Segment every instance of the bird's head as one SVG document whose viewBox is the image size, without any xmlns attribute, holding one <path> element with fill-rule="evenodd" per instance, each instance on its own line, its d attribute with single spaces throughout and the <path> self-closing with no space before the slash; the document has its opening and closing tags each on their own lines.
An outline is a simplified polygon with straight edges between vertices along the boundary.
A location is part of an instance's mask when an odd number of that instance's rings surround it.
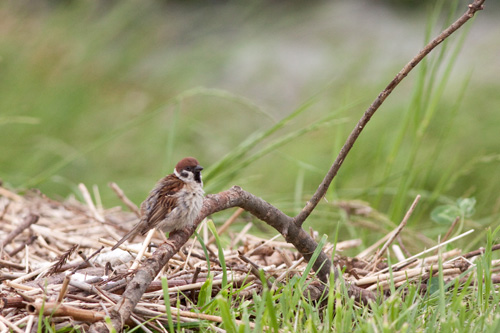
<svg viewBox="0 0 500 333">
<path fill-rule="evenodd" d="M 202 184 L 201 173 L 203 168 L 195 158 L 191 157 L 186 157 L 179 161 L 174 169 L 174 173 L 177 177 L 186 182 L 196 182 Z"/>
</svg>

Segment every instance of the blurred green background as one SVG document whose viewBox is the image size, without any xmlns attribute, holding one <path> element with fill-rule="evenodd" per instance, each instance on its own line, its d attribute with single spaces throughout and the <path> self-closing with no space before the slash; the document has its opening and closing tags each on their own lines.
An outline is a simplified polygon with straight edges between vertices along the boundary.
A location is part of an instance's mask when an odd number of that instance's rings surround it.
<svg viewBox="0 0 500 333">
<path fill-rule="evenodd" d="M 438 8 L 393 6 L 386 2 L 356 1 L 320 1 L 290 5 L 286 2 L 247 2 L 51 1 L 47 2 L 1 2 L 0 7 L 0 176 L 5 186 L 18 189 L 39 188 L 50 197 L 63 198 L 71 194 L 79 195 L 77 184 L 97 185 L 105 207 L 121 204 L 106 184 L 116 181 L 133 201 L 140 204 L 159 177 L 171 172 L 178 158 L 195 155 L 206 168 L 205 181 L 207 192 L 212 194 L 238 184 L 290 214 L 296 214 L 320 183 L 355 123 L 380 91 L 419 50 L 430 37 L 436 35 L 445 24 L 465 11 L 466 3 L 461 1 L 455 14 L 453 1 L 442 1 Z M 431 55 L 396 89 L 367 126 L 342 167 L 326 199 L 306 223 L 322 232 L 332 233 L 340 221 L 342 240 L 357 236 L 374 241 L 399 222 L 417 193 L 424 197 L 409 225 L 424 243 L 447 231 L 449 224 L 430 221 L 431 210 L 443 205 L 456 205 L 457 198 L 476 198 L 475 213 L 464 217 L 461 227 L 481 229 L 499 223 L 500 197 L 500 93 L 500 30 L 498 6 L 488 3 L 486 9 Z M 480 233 L 468 245 L 483 242 Z"/>
</svg>

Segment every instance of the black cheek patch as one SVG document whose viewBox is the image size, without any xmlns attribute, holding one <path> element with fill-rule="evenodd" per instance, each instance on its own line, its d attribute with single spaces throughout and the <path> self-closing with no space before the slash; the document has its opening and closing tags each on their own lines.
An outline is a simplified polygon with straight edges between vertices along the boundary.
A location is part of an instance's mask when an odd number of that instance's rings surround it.
<svg viewBox="0 0 500 333">
<path fill-rule="evenodd" d="M 194 178 L 196 182 L 201 183 L 201 173 L 199 172 L 195 172 L 194 174 Z"/>
<path fill-rule="evenodd" d="M 183 172 L 182 170 L 181 175 L 183 178 L 187 178 L 188 177 L 188 173 L 184 171 Z"/>
</svg>

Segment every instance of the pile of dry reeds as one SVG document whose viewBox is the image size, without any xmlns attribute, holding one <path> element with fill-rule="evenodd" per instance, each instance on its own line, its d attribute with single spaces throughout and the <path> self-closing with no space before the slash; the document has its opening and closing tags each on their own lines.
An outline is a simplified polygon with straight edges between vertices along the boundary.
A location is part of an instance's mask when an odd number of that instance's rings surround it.
<svg viewBox="0 0 500 333">
<path fill-rule="evenodd" d="M 130 246 L 110 252 L 110 246 L 137 222 L 137 214 L 125 212 L 119 207 L 107 209 L 93 203 L 85 187 L 80 185 L 86 205 L 72 198 L 62 202 L 52 200 L 40 193 L 31 192 L 21 196 L 0 186 L 0 278 L 3 283 L 0 287 L 0 331 L 30 332 L 36 330 L 41 311 L 55 327 L 78 326 L 86 327 L 90 323 L 102 320 L 120 297 L 139 262 L 134 261 L 139 246 Z M 190 240 L 169 263 L 149 287 L 136 308 L 129 324 L 133 325 L 157 317 L 146 325 L 160 331 L 167 319 L 160 276 L 167 276 L 171 305 L 182 304 L 171 308 L 175 318 L 185 322 L 200 321 L 218 331 L 216 324 L 222 321 L 221 317 L 191 312 L 191 306 L 195 304 L 200 289 L 208 279 L 212 279 L 212 293 L 216 294 L 220 289 L 223 273 L 213 240 L 202 224 L 200 232 L 206 246 L 202 247 L 196 238 Z M 295 274 L 302 275 L 307 264 L 293 246 L 275 237 L 264 239 L 249 234 L 252 225 L 250 221 L 238 234 L 231 234 L 226 229 L 243 212 L 239 208 L 228 221 L 219 229 L 219 233 L 229 233 L 232 241 L 224 250 L 224 257 L 228 272 L 228 281 L 236 286 L 251 284 L 237 296 L 251 298 L 254 292 L 258 293 L 263 289 L 259 270 L 263 270 L 268 288 L 275 288 Z M 337 243 L 334 264 L 344 269 L 344 280 L 368 290 L 388 290 L 391 279 L 397 287 L 409 282 L 420 283 L 423 289 L 430 276 L 438 272 L 438 246 L 406 259 L 399 247 L 391 244 L 405 224 L 401 226 L 354 258 L 349 258 L 338 254 L 344 249 L 360 246 L 361 240 L 353 240 Z M 441 254 L 443 274 L 447 280 L 468 277 L 461 275 L 473 265 L 472 261 L 482 250 L 462 254 L 456 249 Z M 389 269 L 382 256 L 390 245 L 400 261 Z M 132 210 L 136 209 L 115 186 L 120 197 Z M 324 250 L 330 257 L 335 246 L 326 243 Z M 152 239 L 157 245 L 163 239 Z M 151 256 L 151 252 L 144 252 L 145 257 Z M 497 271 L 498 260 L 493 265 Z M 493 276 L 494 281 L 498 282 L 498 276 Z M 322 294 L 319 287 L 318 297 Z"/>
</svg>

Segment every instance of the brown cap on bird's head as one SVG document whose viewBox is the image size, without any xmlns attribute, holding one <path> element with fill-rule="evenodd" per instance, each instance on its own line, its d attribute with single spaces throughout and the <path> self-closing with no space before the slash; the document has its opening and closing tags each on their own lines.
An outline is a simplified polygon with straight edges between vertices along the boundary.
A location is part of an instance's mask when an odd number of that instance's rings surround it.
<svg viewBox="0 0 500 333">
<path fill-rule="evenodd" d="M 199 165 L 199 163 L 196 158 L 191 157 L 188 157 L 184 158 L 178 162 L 175 168 L 175 170 L 179 173 L 183 170 L 187 169 L 191 169 L 193 171 L 198 172 L 204 169 L 203 168 L 203 167 Z"/>
</svg>

